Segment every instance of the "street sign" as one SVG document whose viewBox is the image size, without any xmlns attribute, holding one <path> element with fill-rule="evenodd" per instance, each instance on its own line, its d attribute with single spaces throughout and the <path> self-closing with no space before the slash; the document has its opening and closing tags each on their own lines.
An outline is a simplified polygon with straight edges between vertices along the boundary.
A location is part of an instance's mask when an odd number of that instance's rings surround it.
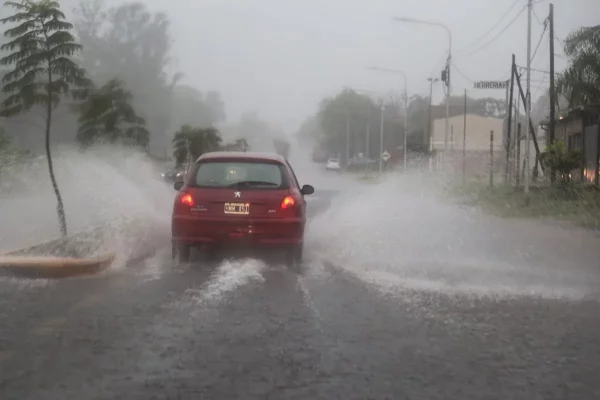
<svg viewBox="0 0 600 400">
<path fill-rule="evenodd" d="M 479 81 L 474 83 L 474 88 L 477 89 L 507 89 L 509 84 L 509 83 L 508 79 L 507 81 Z"/>
<path fill-rule="evenodd" d="M 386 151 L 385 151 L 381 154 L 381 158 L 386 162 L 390 159 L 391 155 Z"/>
</svg>

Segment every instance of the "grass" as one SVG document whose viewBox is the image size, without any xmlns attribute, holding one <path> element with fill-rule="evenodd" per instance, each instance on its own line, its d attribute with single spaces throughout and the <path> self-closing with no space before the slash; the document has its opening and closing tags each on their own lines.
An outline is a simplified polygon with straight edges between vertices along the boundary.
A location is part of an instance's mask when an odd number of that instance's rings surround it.
<svg viewBox="0 0 600 400">
<path fill-rule="evenodd" d="M 541 218 L 570 221 L 576 224 L 600 230 L 600 189 L 596 186 L 560 185 L 549 187 L 532 187 L 527 198 L 521 187 L 517 188 L 504 185 L 500 185 L 490 188 L 488 184 L 480 182 L 472 182 L 468 183 L 448 186 L 447 192 L 463 204 L 480 207 L 486 212 L 503 217 L 528 218 Z"/>
</svg>

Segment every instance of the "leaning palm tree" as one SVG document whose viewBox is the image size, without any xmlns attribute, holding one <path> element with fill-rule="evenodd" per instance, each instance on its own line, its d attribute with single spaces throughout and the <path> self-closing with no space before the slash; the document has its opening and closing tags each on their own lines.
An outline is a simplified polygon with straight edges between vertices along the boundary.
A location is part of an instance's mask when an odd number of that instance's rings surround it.
<svg viewBox="0 0 600 400">
<path fill-rule="evenodd" d="M 564 45 L 564 50 L 566 55 L 570 61 L 569 65 L 563 72 L 558 75 L 556 84 L 557 92 L 565 96 L 568 101 L 571 108 L 593 104 L 597 105 L 600 104 L 600 25 L 589 27 L 584 27 L 574 31 L 566 38 Z"/>
</svg>

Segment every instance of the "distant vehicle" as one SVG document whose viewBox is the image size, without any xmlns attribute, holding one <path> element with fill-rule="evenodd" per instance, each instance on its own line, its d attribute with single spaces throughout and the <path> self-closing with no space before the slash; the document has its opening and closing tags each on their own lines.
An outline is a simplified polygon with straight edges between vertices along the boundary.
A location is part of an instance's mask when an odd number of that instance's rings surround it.
<svg viewBox="0 0 600 400">
<path fill-rule="evenodd" d="M 329 170 L 335 170 L 339 171 L 341 167 L 340 168 L 340 163 L 338 159 L 334 158 L 329 158 L 327 161 L 326 165 L 326 169 Z"/>
<path fill-rule="evenodd" d="M 289 262 L 295 265 L 301 263 L 306 219 L 306 203 L 303 196 L 314 193 L 314 188 L 309 185 L 300 186 L 290 164 L 281 155 L 253 152 L 213 152 L 202 155 L 191 167 L 184 182 L 175 182 L 174 187 L 178 192 L 174 203 L 172 217 L 172 237 L 173 259 L 177 256 L 181 262 L 189 261 L 191 247 L 207 245 L 210 250 L 222 245 L 248 245 L 252 247 L 272 247 L 284 249 Z"/>
<path fill-rule="evenodd" d="M 185 171 L 181 169 L 175 168 L 173 168 L 161 173 L 161 177 L 164 181 L 172 183 L 183 180 L 185 173 Z"/>
</svg>

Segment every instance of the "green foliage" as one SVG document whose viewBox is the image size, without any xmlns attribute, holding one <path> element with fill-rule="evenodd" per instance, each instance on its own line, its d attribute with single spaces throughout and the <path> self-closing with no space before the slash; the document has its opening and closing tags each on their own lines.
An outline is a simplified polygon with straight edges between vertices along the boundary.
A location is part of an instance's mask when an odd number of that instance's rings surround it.
<svg viewBox="0 0 600 400">
<path fill-rule="evenodd" d="M 43 105 L 46 111 L 45 143 L 49 174 L 57 201 L 57 211 L 61 233 L 67 236 L 67 228 L 63 202 L 54 174 L 50 149 L 50 135 L 53 109 L 57 107 L 62 96 L 69 95 L 76 97 L 83 97 L 87 95 L 87 90 L 91 85 L 91 81 L 86 78 L 84 70 L 71 58 L 82 50 L 82 46 L 76 43 L 70 31 L 73 26 L 67 22 L 58 2 L 51 0 L 34 1 L 30 0 L 21 0 L 20 2 L 8 1 L 4 5 L 15 10 L 14 14 L 0 20 L 1 24 L 9 24 L 13 26 L 5 31 L 4 36 L 10 40 L 1 46 L 0 51 L 8 51 L 8 55 L 0 59 L 0 66 L 12 66 L 13 70 L 5 74 L 2 80 L 3 86 L 2 90 L 6 97 L 1 104 L 0 116 L 12 116 L 29 110 L 38 105 Z"/>
<path fill-rule="evenodd" d="M 221 146 L 221 150 L 226 151 L 241 151 L 245 152 L 249 150 L 250 148 L 246 139 L 244 138 L 239 138 L 241 139 L 237 139 L 233 142 L 224 144 L 225 145 Z"/>
<path fill-rule="evenodd" d="M 559 74 L 556 83 L 557 91 L 566 97 L 571 108 L 600 103 L 600 25 L 595 26 L 585 27 L 576 30 L 570 33 L 566 39 L 564 45 L 564 50 L 566 55 L 570 61 L 569 65 L 563 72 Z"/>
<path fill-rule="evenodd" d="M 10 52 L 7 56 L 0 59 L 0 65 L 13 67 L 12 71 L 6 73 L 2 80 L 3 86 L 2 90 L 6 96 L 2 103 L 1 116 L 12 116 L 28 110 L 37 105 L 56 107 L 62 95 L 71 94 L 86 94 L 79 91 L 72 91 L 73 88 L 80 89 L 89 87 L 91 83 L 85 76 L 84 70 L 79 67 L 72 57 L 81 50 L 81 45 L 76 43 L 70 31 L 72 25 L 64 20 L 65 16 L 60 10 L 58 2 L 49 0 L 35 1 L 24 0 L 20 2 L 7 1 L 4 5 L 16 9 L 16 14 L 0 20 L 2 24 L 17 25 L 5 31 L 5 36 L 11 40 L 0 46 L 0 50 Z"/>
<path fill-rule="evenodd" d="M 149 134 L 145 127 L 145 120 L 137 115 L 131 103 L 133 96 L 124 86 L 123 82 L 113 79 L 98 89 L 93 91 L 83 103 L 79 105 L 80 115 L 79 121 L 80 125 L 77 136 L 77 140 L 84 148 L 98 142 L 117 143 L 145 148 L 149 140 Z"/>
<path fill-rule="evenodd" d="M 185 164 L 193 162 L 204 153 L 215 151 L 219 150 L 222 140 L 221 136 L 218 130 L 212 127 L 206 128 L 195 128 L 188 125 L 184 125 L 175 134 L 172 142 L 174 150 L 173 154 L 177 168 Z"/>
<path fill-rule="evenodd" d="M 574 170 L 581 167 L 583 161 L 581 153 L 576 151 L 569 151 L 563 140 L 558 140 L 547 146 L 545 151 L 540 156 L 541 162 L 551 170 L 556 171 L 563 182 L 571 182 L 570 174 Z"/>
<path fill-rule="evenodd" d="M 330 154 L 340 153 L 345 159 L 347 136 L 347 130 L 348 124 L 350 131 L 350 157 L 360 152 L 366 153 L 366 132 L 368 126 L 370 133 L 369 148 L 371 157 L 377 157 L 380 145 L 381 106 L 368 96 L 357 92 L 351 89 L 346 89 L 336 95 L 321 101 L 317 115 L 320 127 L 324 135 L 320 145 Z M 403 127 L 403 111 L 394 99 L 388 99 L 384 104 L 384 148 L 394 149 L 402 143 Z"/>
<path fill-rule="evenodd" d="M 212 126 L 217 123 L 223 121 L 225 118 L 224 104 L 218 92 L 210 92 L 205 95 L 194 87 L 182 84 L 178 84 L 173 88 L 172 99 L 172 107 L 171 122 L 179 125 L 184 124 L 195 126 Z"/>
<path fill-rule="evenodd" d="M 83 54 L 83 64 L 95 81 L 104 82 L 115 77 L 125 82 L 134 97 L 136 110 L 146 121 L 146 125 L 151 134 L 149 146 L 151 150 L 162 152 L 167 146 L 172 128 L 186 124 L 192 126 L 211 126 L 225 118 L 223 101 L 218 93 L 210 92 L 204 95 L 194 88 L 179 83 L 184 76 L 179 73 L 169 74 L 171 59 L 170 54 L 172 41 L 170 32 L 171 26 L 167 14 L 162 12 L 153 12 L 143 2 L 131 1 L 111 7 L 102 0 L 81 0 L 75 11 L 75 26 L 82 43 L 86 50 Z"/>
</svg>

